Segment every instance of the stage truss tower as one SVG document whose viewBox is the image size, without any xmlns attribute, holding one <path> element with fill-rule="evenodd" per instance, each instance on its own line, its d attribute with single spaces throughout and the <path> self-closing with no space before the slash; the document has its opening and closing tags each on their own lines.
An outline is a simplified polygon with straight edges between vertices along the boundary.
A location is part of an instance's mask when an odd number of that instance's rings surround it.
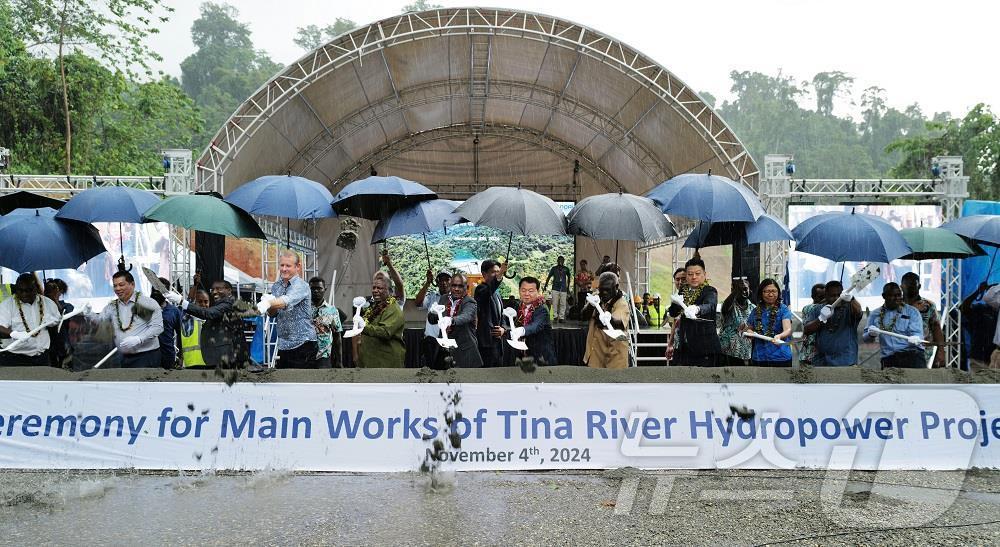
<svg viewBox="0 0 1000 547">
<path fill-rule="evenodd" d="M 877 200 L 890 204 L 906 199 L 940 204 L 944 222 L 960 217 L 964 199 L 968 197 L 967 186 L 969 178 L 963 174 L 963 158 L 958 156 L 944 156 L 932 158 L 932 164 L 940 171 L 936 178 L 924 179 L 792 179 L 792 155 L 775 154 L 765 156 L 763 175 L 760 182 L 759 194 L 767 212 L 788 225 L 788 205 L 803 203 L 839 205 Z M 958 368 L 960 363 L 959 349 L 962 341 L 960 308 L 961 300 L 961 260 L 944 260 L 943 300 L 940 304 L 942 324 L 946 343 L 946 366 Z M 788 242 L 774 242 L 764 245 L 764 276 L 776 279 L 783 279 L 790 248 Z"/>
</svg>

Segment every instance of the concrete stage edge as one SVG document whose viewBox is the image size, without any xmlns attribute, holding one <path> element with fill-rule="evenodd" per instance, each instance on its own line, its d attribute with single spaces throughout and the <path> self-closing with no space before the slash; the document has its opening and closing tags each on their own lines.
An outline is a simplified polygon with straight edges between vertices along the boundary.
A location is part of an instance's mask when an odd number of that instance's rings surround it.
<svg viewBox="0 0 1000 547">
<path fill-rule="evenodd" d="M 275 370 L 254 374 L 241 371 L 236 381 L 251 383 L 653 383 L 776 383 L 803 384 L 1000 384 L 1000 370 L 989 370 L 971 374 L 952 369 L 906 370 L 902 369 L 870 370 L 857 367 L 784 369 L 753 367 L 729 367 L 711 368 L 689 367 L 641 367 L 622 370 L 603 370 L 577 366 L 541 367 L 529 374 L 516 367 L 485 369 L 454 369 L 446 371 L 435 371 L 428 369 L 338 369 L 316 370 Z M 161 382 L 222 382 L 213 370 L 114 369 L 71 372 L 49 367 L 0 367 L 0 381 L 138 381 Z"/>
</svg>

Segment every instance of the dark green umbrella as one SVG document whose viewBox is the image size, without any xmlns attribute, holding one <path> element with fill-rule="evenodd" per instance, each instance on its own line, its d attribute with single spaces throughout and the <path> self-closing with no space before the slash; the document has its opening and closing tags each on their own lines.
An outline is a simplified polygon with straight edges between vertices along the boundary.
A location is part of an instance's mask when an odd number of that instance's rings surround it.
<svg viewBox="0 0 1000 547">
<path fill-rule="evenodd" d="M 948 259 L 961 259 L 973 256 L 981 256 L 986 254 L 977 244 L 968 242 L 960 236 L 946 229 L 929 227 L 901 229 L 899 232 L 914 251 L 899 258 L 911 260 Z"/>
<path fill-rule="evenodd" d="M 266 239 L 266 236 L 250 214 L 212 194 L 192 194 L 169 197 L 145 212 L 144 217 L 149 220 L 159 221 L 194 230 L 239 238 Z"/>
</svg>

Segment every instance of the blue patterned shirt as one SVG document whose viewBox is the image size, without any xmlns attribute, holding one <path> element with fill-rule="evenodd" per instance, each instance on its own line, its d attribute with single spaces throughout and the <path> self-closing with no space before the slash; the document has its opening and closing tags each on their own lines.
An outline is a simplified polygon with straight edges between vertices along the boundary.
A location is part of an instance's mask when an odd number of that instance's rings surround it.
<svg viewBox="0 0 1000 547">
<path fill-rule="evenodd" d="M 904 304 L 897 310 L 891 310 L 881 307 L 873 311 L 870 316 L 867 325 L 904 335 L 922 337 L 924 332 L 923 327 L 923 322 L 920 312 L 912 306 Z M 909 344 L 906 340 L 881 334 L 878 338 L 880 343 L 881 357 L 886 358 L 895 353 L 906 350 L 917 350 L 924 351 L 920 347 Z M 867 341 L 872 339 L 866 337 Z"/>
<path fill-rule="evenodd" d="M 271 293 L 276 297 L 281 297 L 286 303 L 286 307 L 278 311 L 276 318 L 277 340 L 277 349 L 281 351 L 294 349 L 309 341 L 317 341 L 317 334 L 312 321 L 311 296 L 308 284 L 299 277 L 294 275 L 287 283 L 280 279 L 272 285 Z"/>
</svg>

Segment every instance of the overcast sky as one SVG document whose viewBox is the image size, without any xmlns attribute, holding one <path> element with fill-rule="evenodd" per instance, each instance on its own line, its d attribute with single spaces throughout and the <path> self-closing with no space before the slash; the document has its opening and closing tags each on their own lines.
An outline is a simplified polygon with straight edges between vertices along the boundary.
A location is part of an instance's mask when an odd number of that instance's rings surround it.
<svg viewBox="0 0 1000 547">
<path fill-rule="evenodd" d="M 982 1 L 867 0 L 787 1 L 768 0 L 656 2 L 553 0 L 542 2 L 492 0 L 488 5 L 540 12 L 577 22 L 623 41 L 656 60 L 696 90 L 710 92 L 721 100 L 729 96 L 731 70 L 751 70 L 809 80 L 819 71 L 841 70 L 855 77 L 854 98 L 857 103 L 864 88 L 875 84 L 885 89 L 889 105 L 900 108 L 918 102 L 926 115 L 945 110 L 959 117 L 979 101 L 1000 109 L 1000 70 L 996 67 L 1000 26 L 1000 4 Z M 266 51 L 274 61 L 285 65 L 305 53 L 292 42 L 298 28 L 309 24 L 326 25 L 343 16 L 361 25 L 399 13 L 406 1 L 232 0 L 243 21 L 249 24 L 257 48 Z M 178 76 L 180 62 L 195 50 L 190 38 L 190 26 L 199 14 L 200 0 L 166 0 L 177 11 L 150 44 L 165 57 L 160 70 Z M 856 109 L 841 101 L 834 114 L 856 114 Z M 472 3 L 437 0 L 445 6 L 468 6 Z"/>
</svg>

